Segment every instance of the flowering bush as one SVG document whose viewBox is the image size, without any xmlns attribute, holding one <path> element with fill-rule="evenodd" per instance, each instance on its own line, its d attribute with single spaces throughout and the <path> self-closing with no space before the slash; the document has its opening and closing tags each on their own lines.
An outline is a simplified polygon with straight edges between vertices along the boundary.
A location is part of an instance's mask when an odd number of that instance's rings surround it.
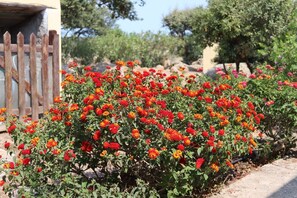
<svg viewBox="0 0 297 198">
<path fill-rule="evenodd" d="M 80 68 L 75 65 L 75 73 L 63 73 L 65 77 L 62 83 L 63 91 L 62 97 L 54 99 L 55 104 L 43 118 L 34 122 L 27 118 L 22 123 L 15 119 L 9 119 L 8 131 L 14 139 L 16 158 L 11 162 L 3 162 L 2 170 L 7 173 L 2 184 L 6 192 L 32 196 L 40 195 L 73 196 L 101 195 L 112 196 L 136 196 L 171 197 L 188 195 L 200 192 L 233 167 L 232 160 L 236 157 L 252 153 L 257 144 L 252 134 L 265 117 L 256 111 L 256 107 L 251 97 L 240 96 L 242 89 L 246 84 L 237 80 L 232 81 L 230 76 L 224 75 L 214 82 L 206 78 L 194 76 L 185 77 L 176 73 L 167 76 L 163 73 L 152 69 L 142 72 L 132 71 L 137 62 L 130 61 L 126 63 L 118 61 L 116 70 L 107 70 L 103 73 L 93 72 L 91 67 Z M 129 67 L 128 71 L 122 75 L 119 69 L 125 64 Z"/>
<path fill-rule="evenodd" d="M 296 147 L 297 119 L 297 82 L 296 73 L 292 72 L 288 72 L 281 67 L 277 68 L 267 65 L 266 67 L 258 68 L 252 78 L 255 79 L 250 80 L 244 93 L 247 95 L 247 93 L 252 94 L 253 100 L 256 106 L 257 111 L 261 112 L 265 115 L 265 119 L 261 123 L 258 128 L 267 136 L 266 140 L 270 141 L 272 146 L 273 151 L 283 150 L 285 154 L 290 148 Z"/>
</svg>

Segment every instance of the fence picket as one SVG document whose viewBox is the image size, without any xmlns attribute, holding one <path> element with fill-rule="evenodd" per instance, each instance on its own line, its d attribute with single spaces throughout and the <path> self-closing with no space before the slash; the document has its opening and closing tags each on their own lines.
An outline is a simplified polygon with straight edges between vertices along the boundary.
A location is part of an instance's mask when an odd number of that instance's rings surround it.
<svg viewBox="0 0 297 198">
<path fill-rule="evenodd" d="M 46 35 L 45 34 L 42 38 L 42 84 L 43 92 L 43 109 L 45 113 L 49 108 L 49 82 L 48 59 L 48 49 L 49 37 Z"/>
<path fill-rule="evenodd" d="M 53 96 L 54 98 L 58 96 L 60 96 L 60 80 L 59 69 L 60 71 L 59 64 L 60 59 L 59 56 L 59 35 L 55 33 L 53 36 L 53 44 L 52 42 L 53 48 Z"/>
<path fill-rule="evenodd" d="M 36 56 L 36 38 L 35 34 L 32 33 L 30 36 L 30 66 L 31 84 L 31 92 L 32 110 L 32 119 L 34 120 L 38 120 L 38 105 L 39 107 L 38 101 L 37 82 Z"/>
<path fill-rule="evenodd" d="M 25 114 L 25 101 L 26 87 L 24 81 L 25 83 L 25 70 L 24 51 L 24 37 L 22 33 L 18 33 L 17 38 L 17 49 L 18 67 L 18 89 L 18 96 L 19 112 L 19 116 L 22 120 L 22 118 Z"/>
<path fill-rule="evenodd" d="M 7 32 L 3 35 L 4 45 L 4 56 L 5 74 L 5 95 L 6 99 L 5 103 L 8 114 L 12 112 L 12 64 L 11 45 L 11 35 Z"/>
</svg>

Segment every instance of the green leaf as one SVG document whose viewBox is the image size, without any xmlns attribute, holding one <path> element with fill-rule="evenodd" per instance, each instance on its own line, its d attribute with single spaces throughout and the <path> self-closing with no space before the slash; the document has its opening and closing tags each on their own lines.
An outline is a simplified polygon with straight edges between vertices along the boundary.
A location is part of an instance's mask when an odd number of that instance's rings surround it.
<svg viewBox="0 0 297 198">
<path fill-rule="evenodd" d="M 203 174 L 204 179 L 207 180 L 208 180 L 208 175 L 207 174 Z"/>
</svg>

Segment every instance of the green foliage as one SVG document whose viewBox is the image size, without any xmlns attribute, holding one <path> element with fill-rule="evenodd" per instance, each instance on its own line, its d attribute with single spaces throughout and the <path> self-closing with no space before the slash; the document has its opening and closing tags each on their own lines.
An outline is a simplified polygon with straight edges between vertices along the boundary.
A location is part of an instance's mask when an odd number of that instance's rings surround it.
<svg viewBox="0 0 297 198">
<path fill-rule="evenodd" d="M 264 46 L 271 47 L 271 36 L 277 36 L 286 32 L 290 21 L 292 18 L 290 17 L 295 8 L 294 1 L 292 0 L 275 0 L 271 1 L 261 0 L 256 1 L 252 0 L 241 0 L 237 1 L 233 0 L 228 0 L 224 1 L 218 0 L 209 0 L 209 4 L 204 14 L 204 17 L 198 17 L 193 24 L 193 33 L 198 39 L 202 40 L 205 45 L 210 45 L 214 43 L 219 43 L 220 47 L 218 52 L 219 56 L 217 59 L 220 63 L 227 62 L 249 62 L 253 63 L 257 61 L 263 61 L 261 56 L 256 52 Z"/>
<path fill-rule="evenodd" d="M 283 67 L 286 72 L 296 72 L 297 70 L 297 56 L 295 52 L 296 52 L 297 48 L 297 34 L 296 36 L 297 27 L 296 23 L 297 19 L 296 20 L 297 11 L 295 11 L 295 13 L 291 16 L 287 16 L 293 18 L 290 23 L 288 27 L 288 31 L 283 34 L 276 37 L 271 37 L 272 47 L 270 48 L 266 46 L 263 46 L 263 49 L 258 51 L 260 54 L 268 58 L 266 58 L 269 63 L 274 65 L 279 68 Z"/>
<path fill-rule="evenodd" d="M 184 50 L 182 54 L 183 58 L 186 63 L 190 63 L 197 60 L 201 57 L 203 48 L 202 47 L 202 42 L 196 39 L 196 38 L 192 33 L 193 23 L 193 19 L 196 19 L 202 17 L 205 10 L 201 7 L 197 8 L 179 11 L 175 10 L 168 15 L 163 18 L 163 26 L 167 27 L 170 31 L 170 34 L 181 39 L 185 42 Z"/>
<path fill-rule="evenodd" d="M 70 64 L 75 72 L 65 74 L 65 79 L 62 83 L 63 91 L 62 98 L 55 98 L 55 103 L 44 117 L 37 122 L 32 122 L 29 118 L 21 122 L 16 119 L 8 120 L 8 131 L 14 139 L 14 144 L 20 152 L 13 161 L 7 162 L 3 160 L 0 169 L 6 173 L 5 182 L 1 181 L 6 193 L 18 189 L 19 195 L 54 197 L 75 197 L 95 195 L 121 197 L 176 197 L 195 196 L 204 191 L 215 181 L 234 167 L 231 162 L 233 158 L 248 154 L 257 148 L 257 144 L 251 135 L 257 128 L 256 119 L 261 116 L 253 107 L 253 102 L 248 98 L 239 97 L 239 90 L 229 78 L 225 76 L 214 81 L 199 76 L 187 78 L 182 75 L 173 74 L 165 78 L 162 73 L 155 71 L 133 72 L 132 69 L 136 63 L 118 61 L 115 69 L 105 71 L 104 73 L 92 72 L 90 66 L 76 68 L 77 64 Z M 129 67 L 125 75 L 121 75 L 119 68 L 125 64 Z M 12 152 L 17 149 L 9 148 Z"/>
<path fill-rule="evenodd" d="M 66 37 L 69 31 L 73 35 L 78 36 L 82 36 L 101 35 L 105 30 L 110 28 L 114 26 L 115 20 L 117 18 L 127 18 L 131 20 L 136 20 L 137 16 L 134 8 L 134 4 L 138 2 L 140 6 L 144 4 L 143 0 L 136 1 L 124 0 L 126 1 L 116 0 L 66 0 L 61 0 L 61 7 L 62 13 L 61 17 L 63 29 L 67 31 Z"/>
<path fill-rule="evenodd" d="M 69 53 L 71 57 L 76 57 L 82 59 L 82 64 L 89 64 L 93 62 L 94 58 L 96 58 L 95 62 L 99 62 L 106 58 L 107 58 L 114 62 L 117 60 L 140 60 L 143 66 L 147 66 L 150 67 L 155 66 L 158 64 L 163 64 L 164 60 L 169 57 L 180 54 L 180 52 L 183 48 L 183 41 L 179 39 L 171 37 L 161 33 L 155 34 L 148 32 L 138 34 L 134 33 L 127 34 L 118 29 L 108 31 L 105 35 L 92 38 L 81 38 L 78 42 L 76 39 L 72 40 L 72 38 L 65 39 L 65 42 L 70 42 L 65 45 L 69 47 L 64 49 L 64 51 L 67 55 L 67 49 L 69 49 L 68 53 Z"/>
<path fill-rule="evenodd" d="M 251 94 L 253 94 L 253 99 L 259 111 L 261 111 L 265 116 L 265 118 L 261 124 L 259 129 L 269 137 L 273 146 L 278 143 L 283 144 L 282 147 L 284 153 L 290 149 L 296 147 L 297 121 L 297 91 L 296 93 L 297 85 L 297 78 L 296 73 L 286 72 L 283 67 L 275 68 L 269 65 L 265 68 L 257 69 L 256 72 L 257 78 L 253 80 L 249 81 L 248 85 L 247 90 Z M 272 146 L 272 150 L 280 148 L 273 148 Z"/>
<path fill-rule="evenodd" d="M 62 53 L 63 63 L 67 63 L 69 58 L 77 58 L 81 59 L 81 63 L 84 64 L 88 64 L 92 63 L 96 54 L 96 49 L 97 51 L 96 45 L 93 44 L 95 39 L 94 37 L 78 38 L 74 36 L 70 36 L 72 37 L 66 37 L 62 39 L 62 44 L 63 48 L 62 49 L 63 55 Z"/>
</svg>

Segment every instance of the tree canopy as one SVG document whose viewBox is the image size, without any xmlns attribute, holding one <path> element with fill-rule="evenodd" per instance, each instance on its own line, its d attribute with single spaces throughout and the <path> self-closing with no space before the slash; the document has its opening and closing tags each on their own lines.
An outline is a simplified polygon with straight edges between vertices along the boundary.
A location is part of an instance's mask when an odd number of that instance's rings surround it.
<svg viewBox="0 0 297 198">
<path fill-rule="evenodd" d="M 76 36 L 80 36 L 99 35 L 103 33 L 107 29 L 113 27 L 115 23 L 115 19 L 122 18 L 127 18 L 131 20 L 135 20 L 138 19 L 137 15 L 134 9 L 134 6 L 137 2 L 140 6 L 144 4 L 144 0 L 131 1 L 129 0 L 66 0 L 61 0 L 62 20 L 62 25 L 64 30 L 71 33 Z"/>
<path fill-rule="evenodd" d="M 172 34 L 182 35 L 185 30 L 191 31 L 192 36 L 196 38 L 195 40 L 205 47 L 217 43 L 220 45 L 218 53 L 217 62 L 223 63 L 226 62 L 236 62 L 238 66 L 240 62 L 245 62 L 249 65 L 257 61 L 262 61 L 257 51 L 265 46 L 272 46 L 272 41 L 271 37 L 276 37 L 283 34 L 287 31 L 290 22 L 293 18 L 296 8 L 294 0 L 223 0 L 208 0 L 208 7 L 178 12 L 174 11 L 163 20 L 165 26 L 167 26 Z"/>
</svg>

